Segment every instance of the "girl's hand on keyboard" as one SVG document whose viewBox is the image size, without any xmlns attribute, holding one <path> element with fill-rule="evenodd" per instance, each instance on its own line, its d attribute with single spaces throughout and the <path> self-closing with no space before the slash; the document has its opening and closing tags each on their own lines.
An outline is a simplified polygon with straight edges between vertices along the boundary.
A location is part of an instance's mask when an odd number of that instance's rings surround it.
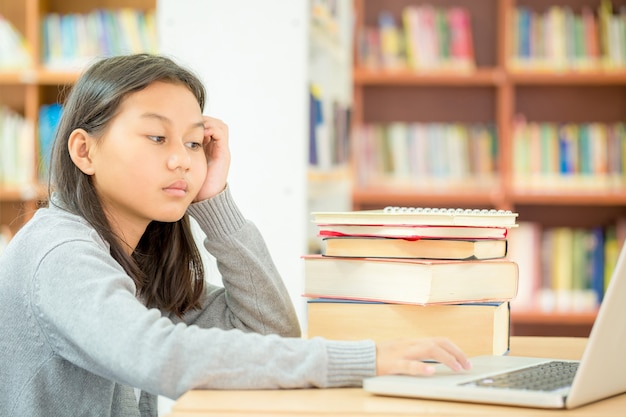
<svg viewBox="0 0 626 417">
<path fill-rule="evenodd" d="M 416 338 L 377 343 L 377 357 L 376 361 L 377 367 L 377 375 L 395 374 L 416 375 L 432 375 L 435 371 L 434 365 L 422 361 L 428 360 L 442 363 L 454 371 L 471 370 L 471 364 L 465 354 L 456 345 L 446 338 Z"/>
</svg>

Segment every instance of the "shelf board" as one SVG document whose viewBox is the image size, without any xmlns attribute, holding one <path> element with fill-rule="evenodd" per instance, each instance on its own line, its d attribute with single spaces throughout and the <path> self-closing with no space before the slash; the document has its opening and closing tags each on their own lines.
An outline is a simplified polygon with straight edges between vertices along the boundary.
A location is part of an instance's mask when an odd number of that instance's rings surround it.
<svg viewBox="0 0 626 417">
<path fill-rule="evenodd" d="M 353 68 L 353 80 L 356 85 L 402 85 L 406 86 L 435 85 L 443 86 L 452 85 L 458 86 L 471 85 L 495 86 L 504 83 L 507 77 L 513 84 L 524 85 L 626 85 L 626 70 L 604 71 L 565 71 L 561 72 L 535 71 L 505 71 L 499 68 L 479 68 L 474 71 L 465 72 L 461 71 L 414 71 L 406 69 L 400 70 L 381 70 L 362 68 Z"/>
<path fill-rule="evenodd" d="M 54 70 L 42 69 L 37 72 L 37 80 L 39 84 L 50 85 L 69 84 L 73 84 L 78 78 L 81 72 L 77 71 L 72 71 Z"/>
<path fill-rule="evenodd" d="M 80 72 L 76 71 L 68 71 L 41 69 L 24 69 L 22 70 L 16 70 L 4 71 L 0 70 L 0 84 L 28 84 L 49 85 L 72 84 L 78 79 Z"/>
<path fill-rule="evenodd" d="M 532 324 L 555 325 L 566 325 L 589 326 L 593 325 L 597 315 L 597 311 L 586 311 L 582 312 L 574 311 L 558 311 L 553 312 L 543 311 L 518 311 L 512 310 L 511 315 L 511 321 L 515 324 Z"/>
<path fill-rule="evenodd" d="M 545 192 L 540 193 L 536 192 L 528 192 L 514 191 L 510 196 L 511 201 L 515 204 L 530 204 L 553 205 L 571 205 L 604 206 L 611 206 L 626 205 L 626 192 L 617 192 L 613 193 L 607 192 L 585 192 L 583 191 L 566 193 L 561 191 Z"/>
<path fill-rule="evenodd" d="M 24 83 L 24 71 L 14 70 L 0 70 L 0 84 L 17 84 Z"/>
<path fill-rule="evenodd" d="M 47 198 L 47 186 L 43 184 L 38 184 L 36 185 L 10 186 L 0 186 L 0 202 L 20 202 L 31 201 L 34 199 L 42 200 Z"/>
<path fill-rule="evenodd" d="M 506 78 L 502 70 L 495 68 L 481 68 L 468 72 L 439 70 L 428 72 L 424 71 L 400 70 L 375 70 L 363 68 L 355 68 L 353 71 L 353 81 L 355 85 L 388 85 L 409 86 L 413 85 L 418 86 L 423 85 L 428 86 L 432 85 L 445 86 L 495 86 L 504 82 Z"/>
<path fill-rule="evenodd" d="M 626 70 L 616 70 L 614 71 L 571 71 L 557 72 L 535 71 L 513 71 L 509 72 L 509 77 L 514 84 L 525 85 L 626 85 Z"/>
</svg>

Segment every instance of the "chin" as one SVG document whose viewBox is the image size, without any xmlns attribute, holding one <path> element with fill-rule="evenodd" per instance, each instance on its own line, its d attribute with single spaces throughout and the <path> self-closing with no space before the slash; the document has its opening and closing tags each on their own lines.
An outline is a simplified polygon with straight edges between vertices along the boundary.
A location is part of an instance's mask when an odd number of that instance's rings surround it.
<svg viewBox="0 0 626 417">
<path fill-rule="evenodd" d="M 160 216 L 155 216 L 154 220 L 157 221 L 164 223 L 171 223 L 176 222 L 182 219 L 187 211 L 183 211 L 183 212 L 170 213 L 164 214 Z"/>
</svg>

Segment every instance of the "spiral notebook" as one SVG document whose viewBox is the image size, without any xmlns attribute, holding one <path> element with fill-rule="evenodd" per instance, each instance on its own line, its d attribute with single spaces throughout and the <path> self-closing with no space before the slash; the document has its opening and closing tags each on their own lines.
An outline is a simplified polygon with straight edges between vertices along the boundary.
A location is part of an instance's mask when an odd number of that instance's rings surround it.
<svg viewBox="0 0 626 417">
<path fill-rule="evenodd" d="M 515 227 L 518 214 L 508 210 L 482 209 L 438 208 L 410 207 L 401 207 L 389 206 L 383 209 L 336 212 L 313 212 L 313 222 L 319 225 L 330 224 L 357 225 L 402 225 L 425 226 L 442 226 L 503 227 L 507 228 Z"/>
<path fill-rule="evenodd" d="M 393 375 L 373 377 L 365 380 L 363 387 L 366 391 L 381 395 L 508 405 L 544 408 L 573 408 L 626 392 L 626 362 L 624 358 L 624 347 L 626 343 L 626 262 L 626 244 L 622 249 L 605 296 L 603 300 L 581 361 L 571 361 L 556 359 L 531 358 L 518 356 L 479 356 L 472 358 L 472 371 L 455 373 L 438 364 L 437 374 L 427 377 L 416 377 Z M 532 377 L 523 384 L 514 381 L 515 377 L 525 373 L 530 369 L 553 368 L 553 366 L 565 367 L 555 375 L 570 378 L 567 383 L 547 388 L 538 384 L 537 377 Z M 506 382 L 501 386 L 498 381 Z"/>
</svg>

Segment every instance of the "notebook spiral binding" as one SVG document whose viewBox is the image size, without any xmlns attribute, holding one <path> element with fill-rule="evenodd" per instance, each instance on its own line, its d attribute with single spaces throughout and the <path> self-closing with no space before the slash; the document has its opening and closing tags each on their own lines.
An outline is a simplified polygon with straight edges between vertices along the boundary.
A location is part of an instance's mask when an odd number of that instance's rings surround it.
<svg viewBox="0 0 626 417">
<path fill-rule="evenodd" d="M 450 208 L 405 207 L 391 206 L 384 207 L 384 213 L 401 213 L 430 214 L 459 215 L 499 216 L 504 215 L 509 215 L 514 214 L 509 210 L 483 209 L 472 209 Z"/>
</svg>

